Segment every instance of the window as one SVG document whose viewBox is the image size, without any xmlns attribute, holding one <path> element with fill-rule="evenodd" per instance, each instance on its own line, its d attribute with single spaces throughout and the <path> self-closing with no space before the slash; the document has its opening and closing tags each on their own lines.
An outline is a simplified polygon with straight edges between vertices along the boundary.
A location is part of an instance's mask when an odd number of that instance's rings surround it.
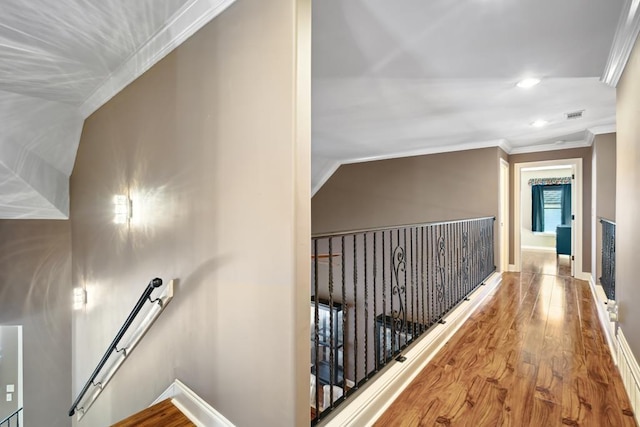
<svg viewBox="0 0 640 427">
<path fill-rule="evenodd" d="M 545 186 L 543 189 L 543 197 L 544 203 L 543 207 L 544 211 L 544 232 L 556 232 L 556 227 L 562 223 L 562 191 L 560 187 L 556 186 Z"/>
</svg>

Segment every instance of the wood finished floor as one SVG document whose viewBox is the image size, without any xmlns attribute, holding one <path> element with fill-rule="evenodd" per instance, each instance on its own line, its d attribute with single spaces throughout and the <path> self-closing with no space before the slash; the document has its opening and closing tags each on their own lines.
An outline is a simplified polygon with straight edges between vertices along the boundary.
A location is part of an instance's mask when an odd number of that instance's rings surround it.
<svg viewBox="0 0 640 427">
<path fill-rule="evenodd" d="M 526 273 L 508 273 L 503 276 L 503 282 L 424 369 L 375 424 L 379 426 L 567 426 L 637 426 L 618 371 L 613 362 L 600 327 L 588 283 L 557 274 L 557 266 L 532 265 L 540 272 L 552 271 L 552 274 Z"/>
<path fill-rule="evenodd" d="M 113 425 L 112 427 L 195 427 L 195 424 L 190 421 L 171 401 L 171 399 L 167 399 L 156 404 Z"/>
</svg>

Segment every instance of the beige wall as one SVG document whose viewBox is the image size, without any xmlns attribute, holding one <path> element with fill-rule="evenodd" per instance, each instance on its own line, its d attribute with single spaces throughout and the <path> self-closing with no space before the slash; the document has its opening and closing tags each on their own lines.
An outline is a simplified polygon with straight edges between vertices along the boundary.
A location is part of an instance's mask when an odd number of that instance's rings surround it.
<svg viewBox="0 0 640 427">
<path fill-rule="evenodd" d="M 591 212 L 591 183 L 592 147 L 581 148 L 541 152 L 511 155 L 509 159 L 510 163 L 510 222 L 509 226 L 510 230 L 509 234 L 510 246 L 510 263 L 514 263 L 514 228 L 515 224 L 514 217 L 514 201 L 516 196 L 514 186 L 514 165 L 517 163 L 522 163 L 565 159 L 578 158 L 582 158 L 583 178 L 583 217 L 582 243 L 583 263 L 582 272 L 591 272 L 591 223 L 588 212 Z"/>
<path fill-rule="evenodd" d="M 602 227 L 598 219 L 603 218 L 615 221 L 616 187 L 616 134 L 605 134 L 596 136 L 593 145 L 593 190 L 592 188 L 593 197 L 592 201 L 593 207 L 593 218 L 595 226 L 594 231 L 596 236 L 592 264 L 596 266 L 593 276 L 596 281 L 601 277 L 601 269 L 602 259 L 601 255 L 602 247 Z"/>
<path fill-rule="evenodd" d="M 470 218 L 482 216 L 496 216 L 498 208 L 498 148 L 486 148 L 484 149 L 419 156 L 345 165 L 341 166 L 312 199 L 312 229 L 314 234 L 357 229 L 445 220 Z"/>
<path fill-rule="evenodd" d="M 497 217 L 499 205 L 499 170 L 500 148 L 485 148 L 483 149 L 435 154 L 345 165 L 341 166 L 312 199 L 312 230 L 314 234 L 388 226 L 491 216 Z M 495 262 L 499 253 L 498 230 L 495 226 Z"/>
<path fill-rule="evenodd" d="M 0 220 L 0 300 L 4 302 L 0 314 L 0 325 L 23 325 L 24 411 L 24 421 L 26 426 L 42 426 L 60 427 L 72 425 L 67 413 L 71 403 L 71 365 L 72 361 L 71 346 L 71 257 L 69 221 L 11 220 Z"/>
<path fill-rule="evenodd" d="M 636 358 L 640 357 L 640 322 L 640 312 L 637 308 L 640 297 L 640 286 L 638 282 L 638 267 L 640 263 L 640 223 L 637 216 L 640 211 L 640 156 L 639 142 L 640 138 L 640 86 L 640 45 L 637 41 L 617 88 L 616 193 L 616 296 L 620 305 L 620 325 Z"/>
<path fill-rule="evenodd" d="M 309 24 L 309 2 L 291 0 L 245 0 L 236 3 L 86 120 L 71 183 L 71 209 L 74 285 L 88 287 L 88 308 L 74 317 L 74 392 L 79 390 L 151 277 L 180 280 L 173 300 L 79 425 L 106 426 L 147 406 L 177 377 L 237 426 L 291 426 L 308 424 L 309 349 L 308 318 L 310 261 Z M 129 192 L 134 203 L 134 216 L 129 226 L 113 224 L 113 194 Z"/>
</svg>

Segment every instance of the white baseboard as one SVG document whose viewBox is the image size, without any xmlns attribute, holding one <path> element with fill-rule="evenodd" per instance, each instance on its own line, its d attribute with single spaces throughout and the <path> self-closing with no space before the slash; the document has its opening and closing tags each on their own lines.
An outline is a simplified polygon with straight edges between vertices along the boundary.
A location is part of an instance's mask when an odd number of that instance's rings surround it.
<svg viewBox="0 0 640 427">
<path fill-rule="evenodd" d="M 169 398 L 171 398 L 174 405 L 198 427 L 234 427 L 234 425 L 184 384 L 180 381 L 176 379 L 152 404 L 153 405 Z"/>
<path fill-rule="evenodd" d="M 577 279 L 586 281 L 591 283 L 593 281 L 593 277 L 591 273 L 587 272 L 576 272 L 575 277 Z"/>
<path fill-rule="evenodd" d="M 553 247 L 549 247 L 531 246 L 522 246 L 521 249 L 523 250 L 537 252 L 551 252 L 555 253 L 557 248 Z"/>
<path fill-rule="evenodd" d="M 508 269 L 509 272 L 516 272 L 518 271 L 515 264 L 509 264 Z"/>
<path fill-rule="evenodd" d="M 502 280 L 502 274 L 494 273 L 485 281 L 485 285 L 478 288 L 469 296 L 470 302 L 462 304 L 445 317 L 445 324 L 437 325 L 404 354 L 406 361 L 402 362 L 392 362 L 391 366 L 383 372 L 365 389 L 345 403 L 346 407 L 335 415 L 324 425 L 331 426 L 356 426 L 372 425 L 388 408 L 399 395 L 422 370 L 441 348 L 462 325 L 486 297 L 492 293 Z"/>
<path fill-rule="evenodd" d="M 637 423 L 640 423 L 639 415 L 640 411 L 640 367 L 628 344 L 621 328 L 619 328 L 617 332 L 618 354 L 618 366 L 623 382 L 626 391 L 630 400 L 631 406 Z"/>
<path fill-rule="evenodd" d="M 595 284 L 593 277 L 590 273 L 588 280 L 594 301 L 595 302 L 598 314 L 598 318 L 601 325 L 611 354 L 615 364 L 618 365 L 618 354 L 616 342 L 616 323 L 610 321 L 606 303 L 607 298 L 601 286 Z"/>
</svg>

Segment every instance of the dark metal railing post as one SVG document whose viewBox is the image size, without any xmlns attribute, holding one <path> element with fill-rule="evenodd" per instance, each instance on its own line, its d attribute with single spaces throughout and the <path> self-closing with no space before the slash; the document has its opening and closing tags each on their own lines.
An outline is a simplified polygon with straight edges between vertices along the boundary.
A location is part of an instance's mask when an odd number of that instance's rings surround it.
<svg viewBox="0 0 640 427">
<path fill-rule="evenodd" d="M 117 334 L 93 372 L 90 377 L 73 403 L 68 413 L 69 417 L 74 415 L 77 407 L 89 388 L 94 382 L 97 376 L 111 355 L 116 349 L 118 344 L 147 300 L 150 296 L 154 289 L 162 285 L 162 280 L 159 278 L 153 278 L 150 282 Z"/>
</svg>

